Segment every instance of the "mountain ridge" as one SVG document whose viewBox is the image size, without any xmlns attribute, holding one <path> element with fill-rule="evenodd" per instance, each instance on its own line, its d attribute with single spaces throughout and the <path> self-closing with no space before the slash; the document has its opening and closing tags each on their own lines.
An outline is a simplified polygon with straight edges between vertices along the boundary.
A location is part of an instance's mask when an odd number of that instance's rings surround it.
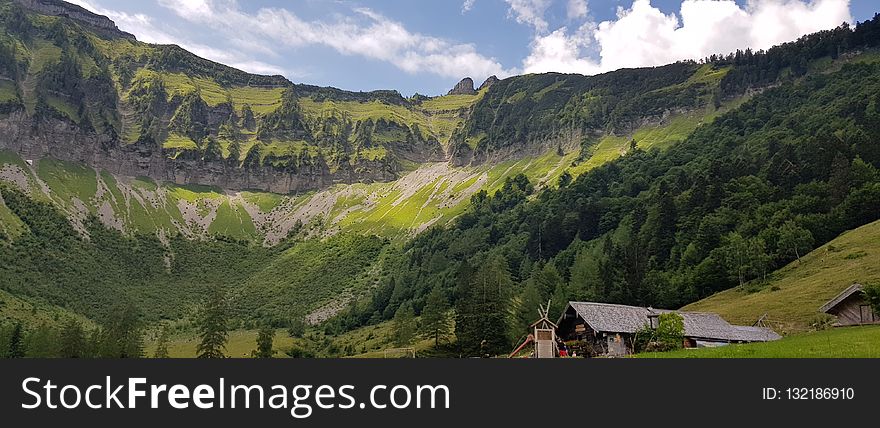
<svg viewBox="0 0 880 428">
<path fill-rule="evenodd" d="M 262 190 L 285 194 L 324 189 L 337 183 L 388 182 L 399 178 L 414 163 L 450 161 L 457 166 L 492 163 L 534 155 L 561 145 L 573 150 L 581 147 L 585 128 L 595 137 L 606 134 L 603 122 L 586 123 L 579 119 L 566 120 L 563 128 L 555 129 L 556 119 L 539 122 L 535 127 L 522 129 L 509 123 L 532 110 L 560 109 L 588 89 L 614 106 L 618 82 L 614 77 L 570 75 L 519 76 L 502 80 L 489 78 L 475 91 L 472 79 L 465 94 L 405 98 L 393 90 L 354 92 L 293 83 L 282 77 L 254 75 L 203 59 L 173 45 L 148 45 L 123 35 L 91 30 L 116 28 L 108 18 L 86 15 L 75 5 L 65 10 L 57 0 L 6 0 L 4 8 L 7 37 L 5 77 L 12 83 L 5 106 L 6 117 L 0 127 L 4 147 L 31 159 L 49 156 L 62 160 L 79 162 L 120 175 L 149 177 L 178 184 L 211 185 L 233 190 Z M 684 104 L 677 101 L 655 111 L 636 112 L 626 118 L 630 131 L 643 123 L 704 108 L 709 92 L 719 82 L 709 80 L 680 87 L 692 94 Z M 631 88 L 629 93 L 647 93 L 664 85 L 681 84 L 701 67 L 683 62 L 677 75 L 662 68 L 621 71 L 618 75 L 625 79 L 653 79 L 657 82 Z M 494 130 L 496 121 L 487 118 L 504 109 L 502 127 L 516 130 L 514 134 Z M 535 96 L 516 98 L 519 87 Z"/>
<path fill-rule="evenodd" d="M 460 313 L 515 314 L 516 321 L 496 318 L 472 331 L 490 335 L 493 352 L 506 352 L 507 340 L 522 333 L 540 302 L 582 299 L 674 308 L 760 277 L 846 231 L 876 220 L 880 155 L 876 143 L 880 77 L 880 20 L 814 34 L 764 52 L 739 51 L 726 56 L 587 77 L 552 73 L 499 80 L 473 95 L 404 98 L 394 91 L 359 93 L 289 83 L 272 76 L 256 76 L 199 58 L 177 47 L 148 45 L 86 31 L 72 19 L 24 13 L 16 3 L 0 2 L 0 242 L 0 284 L 16 306 L 10 316 L 18 320 L 27 304 L 65 318 L 70 311 L 100 322 L 113 302 L 136 302 L 149 324 L 169 319 L 185 328 L 200 297 L 211 287 L 221 287 L 235 300 L 235 327 L 286 326 L 301 315 L 331 334 L 390 319 L 402 308 L 421 314 L 435 289 Z M 463 353 L 474 351 L 482 338 L 456 330 Z"/>
</svg>

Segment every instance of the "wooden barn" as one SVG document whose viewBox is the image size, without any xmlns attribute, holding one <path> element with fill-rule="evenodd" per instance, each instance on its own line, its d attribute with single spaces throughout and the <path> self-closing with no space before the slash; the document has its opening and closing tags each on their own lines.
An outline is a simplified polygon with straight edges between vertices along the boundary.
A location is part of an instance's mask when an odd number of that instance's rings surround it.
<svg viewBox="0 0 880 428">
<path fill-rule="evenodd" d="M 820 308 L 821 312 L 835 316 L 837 320 L 834 326 L 848 326 L 872 324 L 880 324 L 880 316 L 874 313 L 867 300 L 861 284 L 853 284 Z"/>
<path fill-rule="evenodd" d="M 577 343 L 582 356 L 622 356 L 632 353 L 632 343 L 635 333 L 648 326 L 656 328 L 658 315 L 672 311 L 641 307 L 591 302 L 569 302 L 558 323 L 557 335 L 564 341 Z M 778 334 L 768 328 L 731 325 L 718 315 L 711 313 L 688 312 L 674 311 L 683 317 L 686 348 L 717 346 L 730 343 L 764 342 L 782 338 Z"/>
</svg>

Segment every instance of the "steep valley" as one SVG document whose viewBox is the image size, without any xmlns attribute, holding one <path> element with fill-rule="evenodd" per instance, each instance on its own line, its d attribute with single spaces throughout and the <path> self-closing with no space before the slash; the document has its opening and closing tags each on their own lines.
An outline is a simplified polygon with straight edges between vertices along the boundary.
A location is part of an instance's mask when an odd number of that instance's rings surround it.
<svg viewBox="0 0 880 428">
<path fill-rule="evenodd" d="M 504 289 L 497 349 L 507 347 L 539 302 L 581 299 L 663 307 L 711 308 L 748 323 L 758 308 L 779 308 L 797 287 L 766 272 L 785 267 L 778 276 L 799 270 L 790 262 L 845 232 L 874 234 L 880 212 L 879 131 L 880 19 L 815 34 L 764 52 L 738 51 L 730 55 L 591 76 L 551 73 L 489 79 L 477 89 L 467 77 L 445 96 L 404 96 L 393 90 L 357 92 L 290 82 L 284 77 L 249 74 L 193 55 L 177 46 L 141 43 L 109 20 L 59 0 L 0 0 L 0 321 L 56 326 L 69 318 L 99 326 L 116 305 L 134 306 L 147 329 L 170 324 L 188 351 L 196 309 L 206 293 L 219 286 L 229 296 L 233 329 L 284 328 L 303 318 L 317 339 L 284 342 L 322 346 L 321 356 L 353 355 L 390 346 L 388 321 L 404 309 L 419 315 L 436 289 L 452 314 L 474 309 L 476 277 Z M 782 323 L 794 331 L 805 331 L 813 309 L 798 308 Z M 847 254 L 872 245 L 843 234 Z M 835 269 L 834 290 L 860 279 Z M 809 269 L 829 269 L 815 252 L 804 258 Z M 821 280 L 814 287 L 822 297 L 833 291 Z M 740 303 L 764 298 L 748 311 Z M 784 284 L 781 291 L 766 291 L 768 284 Z M 834 256 L 836 267 L 853 263 Z"/>
</svg>

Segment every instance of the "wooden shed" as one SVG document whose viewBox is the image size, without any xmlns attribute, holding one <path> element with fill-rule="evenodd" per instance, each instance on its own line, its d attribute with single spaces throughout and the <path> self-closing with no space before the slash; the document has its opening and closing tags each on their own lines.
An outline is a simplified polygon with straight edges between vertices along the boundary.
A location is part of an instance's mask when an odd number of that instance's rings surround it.
<svg viewBox="0 0 880 428">
<path fill-rule="evenodd" d="M 579 350 L 578 354 L 585 356 L 622 356 L 632 353 L 632 343 L 635 334 L 646 327 L 657 328 L 656 318 L 662 313 L 675 312 L 683 318 L 685 347 L 697 347 L 714 346 L 731 343 L 740 343 L 774 341 L 782 337 L 766 327 L 731 325 L 717 314 L 696 312 L 676 311 L 612 304 L 589 302 L 569 302 L 558 322 L 557 335 L 564 341 L 577 343 Z"/>
<path fill-rule="evenodd" d="M 862 285 L 857 283 L 852 285 L 821 307 L 819 311 L 835 316 L 837 319 L 835 326 L 848 326 L 872 324 L 880 324 L 880 316 L 874 313 L 865 296 Z"/>
</svg>

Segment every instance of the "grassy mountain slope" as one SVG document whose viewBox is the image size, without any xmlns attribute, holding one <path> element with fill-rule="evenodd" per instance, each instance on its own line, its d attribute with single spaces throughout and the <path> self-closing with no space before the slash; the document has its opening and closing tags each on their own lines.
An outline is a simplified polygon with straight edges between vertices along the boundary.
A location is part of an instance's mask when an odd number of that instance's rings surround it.
<svg viewBox="0 0 880 428">
<path fill-rule="evenodd" d="M 222 169 L 252 174 L 254 169 L 278 175 L 325 177 L 293 188 L 319 189 L 329 182 L 390 181 L 426 162 L 444 161 L 451 157 L 459 165 L 534 156 L 563 147 L 566 152 L 586 148 L 607 136 L 626 137 L 644 126 L 663 128 L 678 115 L 699 123 L 707 106 L 720 107 L 722 100 L 715 97 L 731 65 L 686 62 L 663 67 L 621 71 L 600 76 L 550 74 L 515 77 L 494 83 L 473 95 L 421 96 L 406 98 L 394 91 L 353 92 L 291 83 L 282 77 L 253 75 L 200 58 L 178 47 L 140 43 L 129 35 L 100 28 L 77 17 L 77 13 L 54 17 L 11 0 L 0 1 L 0 58 L 4 115 L 24 112 L 39 130 L 44 121 L 65 124 L 101 141 L 98 153 L 108 150 L 136 157 L 125 164 L 130 176 L 149 175 L 160 181 L 172 176 L 158 177 L 153 168 L 144 168 L 145 158 L 158 154 L 172 172 L 177 166 Z M 175 174 L 176 183 L 210 184 L 199 173 Z M 69 159 L 97 165 L 91 145 Z M 271 182 L 235 181 L 234 186 L 272 189 Z M 41 148 L 22 142 L 22 152 Z"/>
<path fill-rule="evenodd" d="M 703 64 L 692 62 L 592 76 L 550 74 L 521 76 L 499 81 L 475 95 L 404 98 L 392 90 L 361 93 L 293 84 L 280 77 L 255 76 L 199 58 L 177 47 L 149 45 L 94 29 L 79 21 L 27 11 L 8 1 L 0 3 L 0 80 L 15 83 L 0 89 L 0 129 L 33 134 L 32 140 L 3 139 L 15 152 L 0 151 L 0 288 L 14 299 L 41 304 L 36 313 L 68 312 L 100 320 L 114 302 L 135 302 L 148 322 L 177 319 L 184 326 L 207 288 L 223 286 L 235 302 L 235 328 L 248 329 L 261 322 L 281 327 L 302 314 L 317 322 L 336 315 L 324 331 L 337 333 L 390 319 L 400 305 L 411 303 L 419 314 L 431 289 L 438 289 L 458 306 L 468 302 L 476 277 L 507 286 L 493 313 L 532 314 L 535 301 L 581 299 L 670 307 L 692 302 L 787 264 L 794 258 L 788 241 L 806 252 L 843 232 L 877 220 L 880 65 L 876 60 L 879 22 L 821 33 L 764 53 L 741 52 Z M 519 325 L 492 326 L 492 352 L 504 351 Z M 236 189 L 279 188 L 287 195 L 189 184 L 236 176 Z M 155 176 L 114 170 L 116 157 L 122 158 Z M 300 186 L 274 186 L 287 180 L 317 178 Z M 56 148 L 49 153 L 66 161 L 42 156 L 43 142 Z M 40 159 L 25 160 L 17 153 L 40 153 Z M 0 309 L 18 320 L 24 311 Z M 356 349 L 357 331 L 344 346 Z"/>
<path fill-rule="evenodd" d="M 847 232 L 811 252 L 770 275 L 767 281 L 758 281 L 724 291 L 684 307 L 684 310 L 704 311 L 718 313 L 731 322 L 749 325 L 766 313 L 770 324 L 782 333 L 797 332 L 809 329 L 811 324 L 820 319 L 818 308 L 853 283 L 871 284 L 880 282 L 880 220 Z"/>
<path fill-rule="evenodd" d="M 182 186 L 155 182 L 147 177 L 134 178 L 115 175 L 73 163 L 47 159 L 37 160 L 31 168 L 16 153 L 0 150 L 0 180 L 16 184 L 23 190 L 52 200 L 76 218 L 87 212 L 97 215 L 107 226 L 134 233 L 180 233 L 192 237 L 223 235 L 235 238 L 275 244 L 290 234 L 300 233 L 304 236 L 323 236 L 344 232 L 366 233 L 392 237 L 410 236 L 432 225 L 443 225 L 466 210 L 473 195 L 482 190 L 492 193 L 500 189 L 505 180 L 519 174 L 524 174 L 539 187 L 555 187 L 560 176 L 565 172 L 575 177 L 625 154 L 633 137 L 644 148 L 664 148 L 684 138 L 699 125 L 736 106 L 739 102 L 733 102 L 717 110 L 671 117 L 666 122 L 637 129 L 631 135 L 619 137 L 608 136 L 586 150 L 548 150 L 541 154 L 489 164 L 456 167 L 444 162 L 417 164 L 397 180 L 387 183 L 339 184 L 323 190 L 296 195 L 280 195 L 256 191 L 230 191 L 204 186 Z"/>
<path fill-rule="evenodd" d="M 28 316 L 21 303 L 0 306 L 3 316 L 15 319 L 54 317 L 55 313 L 77 313 L 94 320 L 101 320 L 116 303 L 135 303 L 143 312 L 144 320 L 150 322 L 166 319 L 176 320 L 190 317 L 206 290 L 215 286 L 222 286 L 241 303 L 236 306 L 235 319 L 245 325 L 259 321 L 283 325 L 298 314 L 322 319 L 348 296 L 363 294 L 373 285 L 367 280 L 368 273 L 380 268 L 383 260 L 379 255 L 387 243 L 381 239 L 356 235 L 341 235 L 328 240 L 290 241 L 272 248 L 229 239 L 193 240 L 180 235 L 158 236 L 151 234 L 124 235 L 101 224 L 94 214 L 85 216 L 80 223 L 74 223 L 51 202 L 35 200 L 10 187 L 2 186 L 0 190 L 9 213 L 15 216 L 25 229 L 20 235 L 0 240 L 0 290 L 33 307 L 33 316 Z"/>
</svg>

